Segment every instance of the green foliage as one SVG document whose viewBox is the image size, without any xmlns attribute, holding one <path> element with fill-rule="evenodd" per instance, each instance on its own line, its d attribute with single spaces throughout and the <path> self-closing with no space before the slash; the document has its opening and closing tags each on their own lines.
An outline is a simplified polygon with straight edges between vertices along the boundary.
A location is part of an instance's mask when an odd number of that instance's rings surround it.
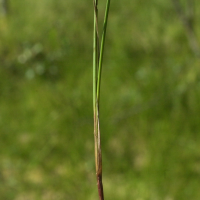
<svg viewBox="0 0 200 200">
<path fill-rule="evenodd" d="M 93 146 L 92 79 L 92 60 L 93 6 L 92 1 L 66 1 L 44 0 L 37 1 L 21 0 L 10 1 L 10 16 L 0 18 L 0 58 L 1 62 L 0 71 L 0 132 L 1 136 L 0 145 L 0 199 L 11 200 L 20 200 L 25 199 L 34 200 L 97 199 Z M 199 117 L 200 109 L 199 68 L 200 62 L 191 52 L 186 35 L 170 1 L 162 1 L 154 0 L 149 3 L 145 1 L 112 1 L 111 4 L 105 49 L 104 68 L 102 74 L 101 101 L 100 105 L 103 161 L 105 199 L 168 200 L 196 200 L 200 198 L 199 184 L 200 168 L 200 152 Z M 100 7 L 100 12 L 104 11 L 105 0 Z M 200 13 L 196 12 L 197 23 Z M 200 4 L 196 1 L 197 12 Z M 195 30 L 199 33 L 198 25 Z"/>
</svg>

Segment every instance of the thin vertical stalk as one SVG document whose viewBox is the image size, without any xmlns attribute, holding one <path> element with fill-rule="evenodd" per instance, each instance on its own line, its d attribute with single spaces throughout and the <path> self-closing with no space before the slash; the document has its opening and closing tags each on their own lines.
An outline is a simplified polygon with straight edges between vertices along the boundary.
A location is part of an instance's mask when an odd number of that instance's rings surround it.
<svg viewBox="0 0 200 200">
<path fill-rule="evenodd" d="M 97 133 L 97 109 L 96 92 L 97 77 L 98 61 L 98 38 L 98 8 L 97 10 L 98 4 L 98 0 L 93 0 L 94 4 L 94 25 L 93 42 L 93 102 L 94 120 L 94 134 L 95 152 L 95 158 L 96 172 L 97 170 L 97 138 L 98 140 Z"/>
<path fill-rule="evenodd" d="M 95 109 L 96 105 L 96 90 L 97 74 L 96 76 L 97 71 L 97 67 L 98 61 L 97 56 L 98 54 L 97 49 L 97 45 L 98 41 L 97 43 L 98 38 L 97 33 L 98 15 L 97 7 L 98 3 L 98 0 L 93 0 L 94 6 L 94 24 L 93 41 L 93 110 L 95 113 L 96 107 Z"/>
<path fill-rule="evenodd" d="M 102 70 L 103 56 L 104 52 L 105 40 L 107 27 L 108 17 L 110 5 L 110 0 L 107 0 L 106 8 L 105 12 L 104 21 L 103 30 L 101 42 L 100 52 L 99 61 L 98 75 L 97 84 L 97 101 L 99 101 L 100 95 L 100 86 Z"/>
<path fill-rule="evenodd" d="M 101 42 L 101 46 L 100 48 L 99 42 L 98 21 L 98 0 L 93 0 L 94 6 L 94 23 L 93 44 L 93 101 L 94 121 L 94 133 L 95 153 L 95 157 L 96 173 L 97 183 L 99 198 L 100 200 L 104 200 L 104 196 L 102 178 L 102 161 L 101 146 L 100 133 L 99 112 L 100 93 L 101 77 L 102 65 L 104 48 L 106 32 L 108 17 L 109 10 L 110 0 L 107 1 L 105 14 L 103 30 Z"/>
</svg>

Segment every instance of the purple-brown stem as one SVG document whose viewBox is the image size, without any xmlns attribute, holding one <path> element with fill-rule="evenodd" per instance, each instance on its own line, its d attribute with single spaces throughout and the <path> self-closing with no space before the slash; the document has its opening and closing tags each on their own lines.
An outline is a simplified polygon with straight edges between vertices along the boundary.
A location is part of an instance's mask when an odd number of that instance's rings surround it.
<svg viewBox="0 0 200 200">
<path fill-rule="evenodd" d="M 104 196 L 103 187 L 102 179 L 102 175 L 97 175 L 97 184 L 98 188 L 99 198 L 100 200 L 104 200 Z"/>
</svg>

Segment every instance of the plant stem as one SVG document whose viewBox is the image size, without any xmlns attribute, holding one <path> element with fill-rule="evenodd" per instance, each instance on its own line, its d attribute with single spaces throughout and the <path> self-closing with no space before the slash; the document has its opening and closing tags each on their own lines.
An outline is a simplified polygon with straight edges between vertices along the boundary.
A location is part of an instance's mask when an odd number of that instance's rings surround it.
<svg viewBox="0 0 200 200">
<path fill-rule="evenodd" d="M 99 42 L 98 21 L 98 0 L 93 0 L 94 6 L 94 23 L 93 44 L 93 101 L 94 121 L 94 133 L 95 153 L 95 161 L 96 169 L 97 185 L 98 189 L 99 197 L 100 200 L 104 200 L 104 196 L 102 178 L 102 162 L 101 145 L 100 134 L 99 115 L 99 109 L 100 95 L 101 75 L 102 68 L 103 56 L 105 40 L 106 32 L 108 17 L 110 2 L 110 0 L 107 0 L 106 9 L 105 13 L 103 30 L 101 42 L 101 47 L 99 50 Z"/>
<path fill-rule="evenodd" d="M 98 59 L 98 36 L 97 32 L 98 24 L 98 9 L 97 11 L 98 0 L 93 0 L 94 2 L 94 25 L 93 42 L 93 102 L 94 120 L 94 134 L 95 152 L 95 158 L 96 172 L 97 170 L 97 149 L 98 151 L 97 144 L 97 138 L 98 140 L 97 133 L 97 109 L 96 92 L 97 77 Z"/>
<path fill-rule="evenodd" d="M 104 19 L 103 31 L 102 35 L 101 44 L 100 50 L 99 63 L 98 73 L 97 86 L 97 101 L 99 101 L 100 95 L 100 89 L 101 75 L 102 69 L 103 57 L 105 42 L 106 33 L 107 27 L 108 17 L 110 5 L 110 0 L 107 0 L 106 9 Z"/>
</svg>

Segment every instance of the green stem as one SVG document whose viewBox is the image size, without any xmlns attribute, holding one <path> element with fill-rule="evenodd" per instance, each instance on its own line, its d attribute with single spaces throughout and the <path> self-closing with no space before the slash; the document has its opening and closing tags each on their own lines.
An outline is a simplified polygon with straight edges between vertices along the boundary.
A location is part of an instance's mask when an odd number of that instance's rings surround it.
<svg viewBox="0 0 200 200">
<path fill-rule="evenodd" d="M 102 179 L 102 164 L 101 147 L 100 136 L 99 115 L 99 102 L 101 78 L 101 74 L 103 57 L 104 46 L 105 40 L 106 32 L 108 17 L 109 10 L 110 0 L 107 1 L 105 15 L 104 19 L 103 34 L 102 32 L 101 47 L 99 51 L 99 42 L 98 21 L 98 0 L 93 0 L 94 6 L 94 23 L 93 44 L 93 100 L 94 120 L 94 133 L 95 153 L 95 158 L 96 170 L 97 182 L 99 197 L 100 200 L 104 200 L 103 186 Z"/>
<path fill-rule="evenodd" d="M 99 59 L 98 70 L 97 86 L 96 92 L 97 94 L 97 102 L 99 102 L 100 94 L 100 90 L 101 76 L 102 68 L 103 58 L 104 48 L 105 42 L 106 32 L 107 28 L 108 16 L 110 5 L 110 0 L 107 0 L 106 9 L 104 19 L 103 31 L 102 36 L 101 42 L 100 53 Z"/>
<path fill-rule="evenodd" d="M 97 62 L 98 64 L 97 59 L 97 25 L 96 27 L 97 21 L 97 10 L 96 8 L 97 4 L 97 0 L 94 0 L 94 25 L 93 42 L 93 109 L 95 114 L 96 106 L 96 91 L 97 77 L 96 72 L 97 74 Z"/>
</svg>

